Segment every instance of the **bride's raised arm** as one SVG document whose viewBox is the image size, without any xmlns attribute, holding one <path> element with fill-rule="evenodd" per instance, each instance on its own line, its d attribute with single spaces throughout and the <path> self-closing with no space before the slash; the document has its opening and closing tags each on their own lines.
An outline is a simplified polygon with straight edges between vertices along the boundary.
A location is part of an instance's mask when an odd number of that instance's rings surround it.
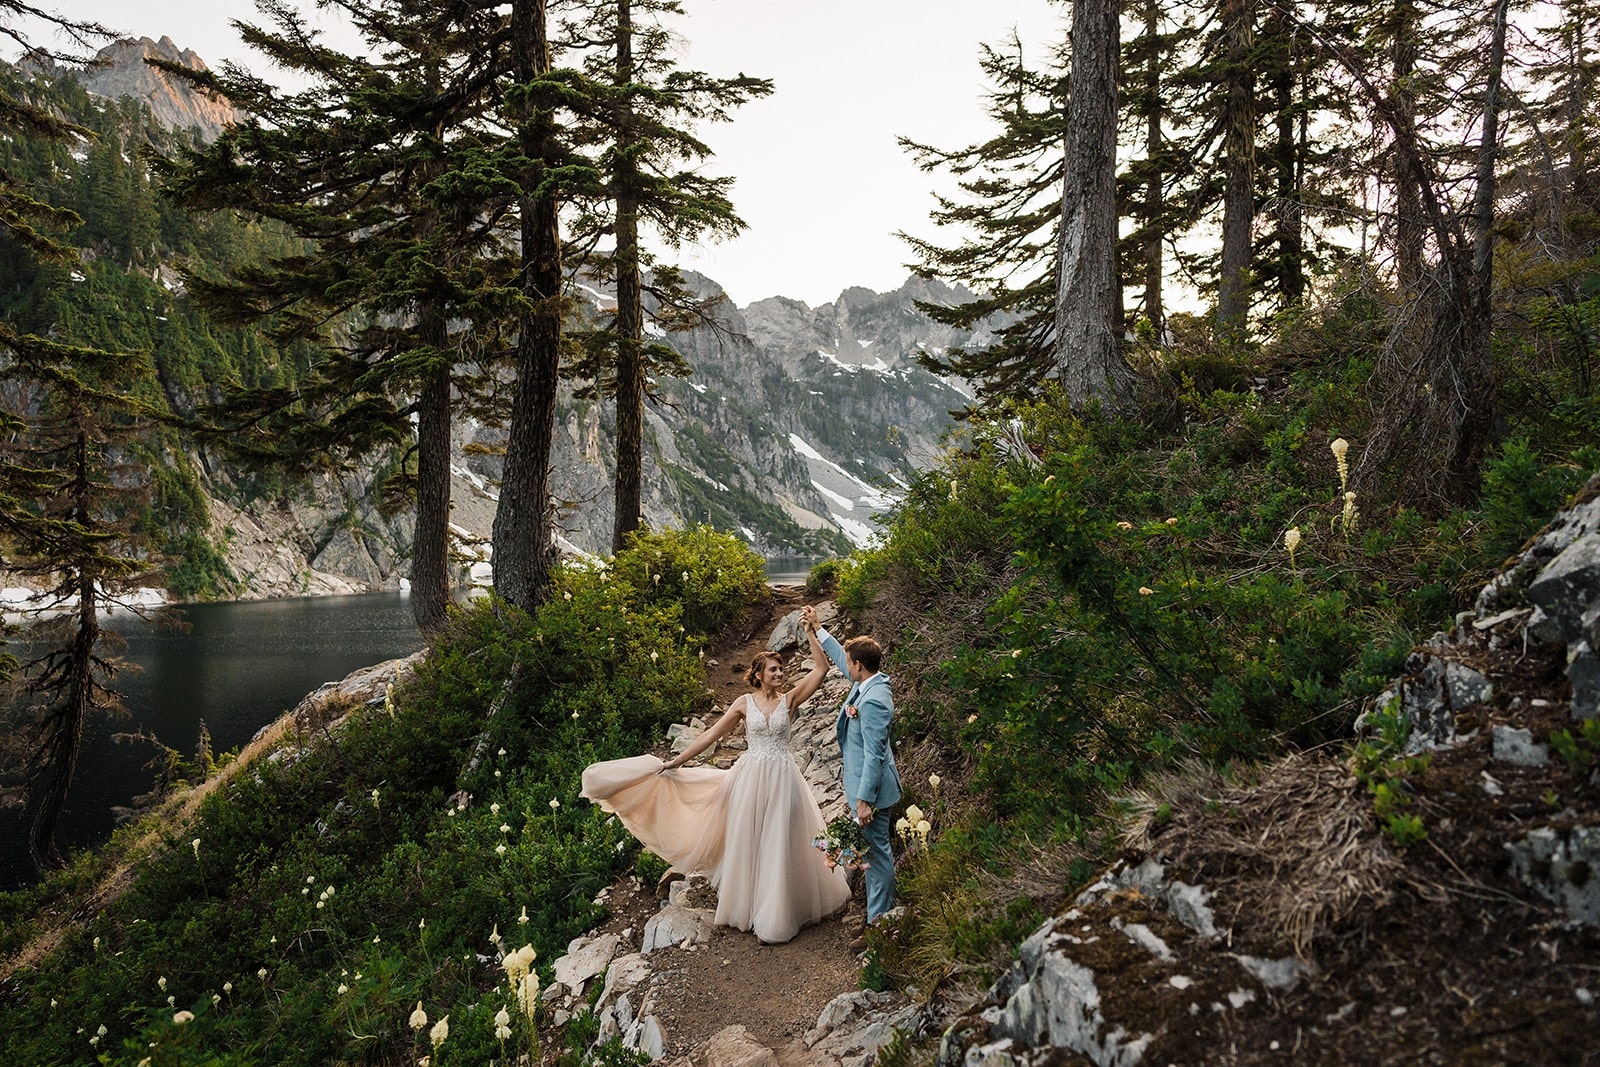
<svg viewBox="0 0 1600 1067">
<path fill-rule="evenodd" d="M 746 708 L 746 696 L 742 695 L 730 703 L 726 711 L 718 721 L 699 735 L 690 746 L 677 756 L 663 764 L 663 771 L 677 769 L 699 755 L 729 733 L 744 716 Z"/>
<path fill-rule="evenodd" d="M 810 642 L 812 659 L 814 665 L 811 671 L 799 680 L 789 693 L 789 704 L 792 711 L 797 711 L 803 703 L 817 691 L 827 674 L 830 661 L 818 638 L 815 627 L 809 624 L 812 618 L 808 615 L 804 617 L 808 623 L 804 628 Z"/>
</svg>

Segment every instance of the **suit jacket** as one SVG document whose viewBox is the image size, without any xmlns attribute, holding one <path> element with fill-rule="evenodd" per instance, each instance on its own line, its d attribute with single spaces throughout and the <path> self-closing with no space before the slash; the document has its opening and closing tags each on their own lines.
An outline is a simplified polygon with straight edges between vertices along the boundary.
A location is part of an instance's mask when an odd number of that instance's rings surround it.
<svg viewBox="0 0 1600 1067">
<path fill-rule="evenodd" d="M 894 708 L 888 676 L 880 672 L 851 689 L 837 716 L 836 732 L 843 759 L 842 774 L 848 800 L 852 808 L 857 800 L 864 800 L 874 808 L 888 808 L 901 799 L 901 787 L 891 748 L 889 733 Z M 822 641 L 824 649 L 837 667 L 848 677 L 847 659 L 840 643 L 829 634 Z M 858 708 L 858 715 L 852 719 L 844 709 L 853 704 Z"/>
</svg>

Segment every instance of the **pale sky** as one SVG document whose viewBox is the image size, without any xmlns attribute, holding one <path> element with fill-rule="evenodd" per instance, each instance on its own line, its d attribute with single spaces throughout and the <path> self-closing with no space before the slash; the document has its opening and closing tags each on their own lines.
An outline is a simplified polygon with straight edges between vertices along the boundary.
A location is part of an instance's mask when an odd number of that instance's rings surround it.
<svg viewBox="0 0 1600 1067">
<path fill-rule="evenodd" d="M 741 72 L 774 80 L 776 93 L 741 109 L 732 123 L 709 128 L 704 137 L 717 153 L 711 172 L 735 175 L 734 202 L 750 228 L 737 240 L 684 252 L 682 263 L 717 280 L 740 306 L 772 294 L 795 297 L 817 307 L 851 284 L 887 291 L 904 282 L 909 250 L 892 235 L 899 229 L 925 237 L 937 233 L 928 219 L 935 177 L 920 173 L 895 143 L 899 135 L 949 148 L 969 144 L 990 132 L 983 111 L 985 87 L 977 62 L 980 42 L 999 43 L 1016 27 L 1035 60 L 1064 33 L 1064 5 L 1038 0 L 683 0 L 687 16 L 674 22 L 686 41 L 684 66 L 724 76 Z M 127 36 L 170 37 L 214 66 L 226 58 L 252 68 L 263 61 L 241 44 L 230 21 L 258 19 L 253 0 L 46 0 L 44 5 L 72 17 L 96 20 Z M 354 37 L 326 12 L 313 12 L 314 24 L 328 31 L 331 43 L 355 46 Z"/>
</svg>

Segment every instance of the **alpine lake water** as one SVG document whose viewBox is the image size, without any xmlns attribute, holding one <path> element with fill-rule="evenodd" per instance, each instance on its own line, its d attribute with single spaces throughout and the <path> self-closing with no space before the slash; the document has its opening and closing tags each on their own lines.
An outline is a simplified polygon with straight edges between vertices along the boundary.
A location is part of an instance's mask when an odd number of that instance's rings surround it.
<svg viewBox="0 0 1600 1067">
<path fill-rule="evenodd" d="M 158 752 L 150 743 L 116 743 L 114 734 L 145 732 L 186 755 L 194 754 L 203 720 L 215 754 L 243 747 L 261 729 L 326 682 L 339 680 L 355 670 L 414 652 L 423 646 L 407 596 L 396 592 L 349 596 L 190 604 L 179 607 L 186 629 L 154 626 L 131 614 L 112 615 L 103 625 L 121 634 L 127 647 L 116 654 L 137 667 L 119 672 L 114 684 L 130 714 L 126 719 L 93 718 L 87 725 L 74 780 L 57 832 L 60 845 L 67 851 L 103 844 L 115 827 L 113 809 L 150 790 L 155 776 L 146 766 Z M 0 892 L 29 884 L 37 877 L 25 843 L 33 811 L 0 814 Z M 769 582 L 802 584 L 816 559 L 782 556 L 766 561 Z"/>
</svg>

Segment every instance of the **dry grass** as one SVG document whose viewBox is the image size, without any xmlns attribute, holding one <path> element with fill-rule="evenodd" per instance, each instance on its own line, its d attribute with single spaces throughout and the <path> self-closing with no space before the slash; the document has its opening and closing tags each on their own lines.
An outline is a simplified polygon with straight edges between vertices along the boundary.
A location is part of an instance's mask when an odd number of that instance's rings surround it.
<svg viewBox="0 0 1600 1067">
<path fill-rule="evenodd" d="M 1124 838 L 1129 847 L 1161 855 L 1189 881 L 1200 881 L 1227 910 L 1216 917 L 1232 943 L 1290 948 L 1298 958 L 1309 961 L 1314 947 L 1356 931 L 1403 886 L 1428 897 L 1437 896 L 1436 887 L 1417 882 L 1408 866 L 1376 827 L 1368 794 L 1343 765 L 1323 755 L 1296 755 L 1269 766 L 1255 783 L 1232 784 L 1194 765 L 1156 781 L 1129 802 L 1134 816 Z M 1164 807 L 1170 806 L 1170 822 L 1163 823 Z"/>
</svg>

